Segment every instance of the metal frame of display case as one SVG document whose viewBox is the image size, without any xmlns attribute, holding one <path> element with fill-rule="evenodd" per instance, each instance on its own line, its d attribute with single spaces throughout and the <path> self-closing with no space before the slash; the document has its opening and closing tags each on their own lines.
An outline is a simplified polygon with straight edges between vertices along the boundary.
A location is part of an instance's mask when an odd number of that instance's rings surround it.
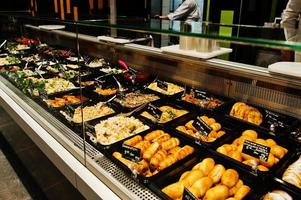
<svg viewBox="0 0 301 200">
<path fill-rule="evenodd" d="M 64 31 L 46 31 L 30 25 L 26 25 L 24 31 L 36 36 L 42 41 L 52 45 L 58 45 L 74 49 L 74 41 L 78 38 L 80 51 L 86 52 L 93 56 L 100 56 L 108 58 L 112 63 L 121 57 L 130 65 L 138 69 L 145 69 L 158 73 L 160 78 L 175 81 L 179 83 L 202 88 L 217 94 L 241 100 L 299 118 L 301 113 L 301 80 L 268 74 L 267 69 L 218 59 L 203 60 L 166 54 L 159 49 L 133 44 L 121 45 L 97 41 L 96 37 Z M 115 165 L 97 150 L 87 143 L 85 155 L 83 149 L 83 142 L 81 138 L 50 114 L 42 110 L 44 109 L 22 93 L 5 79 L 0 76 L 0 101 L 5 110 L 12 115 L 12 117 L 79 191 L 88 199 L 159 199 L 154 193 L 137 182 Z"/>
</svg>

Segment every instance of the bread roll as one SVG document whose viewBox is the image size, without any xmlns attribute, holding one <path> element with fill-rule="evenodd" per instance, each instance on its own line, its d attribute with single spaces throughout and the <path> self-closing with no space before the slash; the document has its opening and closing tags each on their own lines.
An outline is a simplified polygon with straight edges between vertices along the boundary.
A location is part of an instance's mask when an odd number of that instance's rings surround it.
<svg viewBox="0 0 301 200">
<path fill-rule="evenodd" d="M 272 147 L 273 146 L 278 144 L 272 139 L 266 139 L 266 142 L 269 147 Z"/>
<path fill-rule="evenodd" d="M 179 139 L 177 138 L 170 138 L 170 139 L 166 141 L 161 144 L 162 149 L 166 150 L 167 152 L 170 148 L 171 149 L 179 145 L 180 143 Z"/>
<path fill-rule="evenodd" d="M 194 196 L 197 196 L 195 197 L 202 198 L 200 197 L 204 196 L 208 189 L 210 189 L 213 184 L 213 180 L 212 182 L 211 178 L 207 177 L 202 177 L 202 178 L 198 180 L 193 184 L 191 188 L 194 188 L 198 191 L 194 194 L 198 194 Z"/>
<path fill-rule="evenodd" d="M 152 140 L 153 143 L 157 142 L 157 143 L 161 144 L 166 141 L 170 139 L 171 137 L 169 134 L 165 133 L 161 134 L 161 135 L 157 137 Z"/>
<path fill-rule="evenodd" d="M 213 169 L 215 165 L 215 161 L 211 158 L 207 158 L 203 159 L 203 161 L 193 167 L 193 169 L 198 169 L 202 171 L 205 176 L 207 176 L 212 169 Z"/>
<path fill-rule="evenodd" d="M 242 154 L 238 151 L 234 151 L 231 156 L 231 158 L 232 158 L 240 162 L 242 162 Z"/>
<path fill-rule="evenodd" d="M 265 166 L 265 167 L 269 168 L 273 166 L 275 162 L 275 158 L 273 154 L 271 153 L 270 153 L 267 161 L 264 161 L 260 160 L 261 165 Z"/>
<path fill-rule="evenodd" d="M 224 146 L 219 146 L 221 147 L 218 147 L 216 151 L 222 154 L 227 155 L 228 153 L 228 152 Z"/>
<path fill-rule="evenodd" d="M 229 190 L 226 186 L 222 185 L 218 185 L 208 190 L 205 195 L 204 200 L 225 200 L 229 195 Z"/>
<path fill-rule="evenodd" d="M 181 182 L 185 185 L 184 186 L 188 188 L 192 186 L 197 180 L 202 178 L 203 176 L 204 178 L 204 174 L 199 170 L 193 170 L 184 177 L 186 178 L 184 178 L 179 182 Z"/>
<path fill-rule="evenodd" d="M 241 186 L 235 194 L 234 197 L 235 199 L 240 200 L 244 198 L 249 192 L 250 191 L 250 187 L 245 185 L 244 185 L 242 186 Z"/>
<path fill-rule="evenodd" d="M 155 153 L 156 153 L 160 146 L 160 144 L 156 142 L 155 142 L 151 144 L 149 148 L 147 148 L 145 152 L 143 154 L 143 159 L 148 160 L 146 161 L 150 161 L 150 160 Z"/>
<path fill-rule="evenodd" d="M 180 182 L 176 182 L 176 183 L 169 185 L 162 189 L 162 193 L 163 192 L 172 199 L 177 199 L 181 198 L 182 195 L 184 190 L 184 185 Z"/>
<path fill-rule="evenodd" d="M 271 153 L 276 157 L 280 159 L 286 154 L 284 149 L 280 146 L 276 145 L 275 145 L 271 147 Z"/>
<path fill-rule="evenodd" d="M 190 154 L 194 152 L 194 148 L 188 145 L 186 145 L 183 147 L 176 153 L 174 154 L 177 156 L 177 160 L 181 160 Z"/>
<path fill-rule="evenodd" d="M 135 136 L 132 138 L 125 141 L 124 144 L 131 146 L 133 146 L 140 142 L 141 140 L 142 142 L 142 136 L 138 135 L 136 136 Z"/>
<path fill-rule="evenodd" d="M 157 130 L 153 131 L 144 136 L 144 140 L 150 141 L 150 142 L 154 139 L 158 137 L 163 134 L 164 134 L 164 131 L 160 130 Z"/>
<path fill-rule="evenodd" d="M 232 189 L 231 187 L 229 191 L 229 196 L 234 196 L 234 195 L 243 184 L 243 182 L 240 178 L 234 187 L 233 185 Z"/>
<path fill-rule="evenodd" d="M 165 150 L 161 149 L 162 150 L 157 151 L 153 157 L 151 158 L 150 163 L 152 167 L 156 168 L 158 167 L 160 162 L 164 160 L 167 156 L 167 152 Z"/>
<path fill-rule="evenodd" d="M 293 200 L 293 199 L 289 194 L 284 191 L 280 190 L 275 190 L 273 191 L 268 193 L 261 199 L 266 200 Z"/>
<path fill-rule="evenodd" d="M 177 156 L 175 154 L 171 154 L 167 156 L 159 165 L 158 170 L 160 170 L 160 171 L 170 166 L 176 162 L 177 162 Z"/>
<path fill-rule="evenodd" d="M 266 167 L 262 165 L 258 165 L 257 168 L 258 170 L 263 171 L 268 171 L 270 170 Z"/>
<path fill-rule="evenodd" d="M 219 182 L 221 178 L 225 171 L 225 169 L 223 165 L 219 164 L 215 165 L 211 172 L 208 175 L 213 181 L 215 184 Z"/>
<path fill-rule="evenodd" d="M 230 188 L 236 185 L 236 184 L 239 179 L 239 175 L 237 171 L 233 169 L 227 169 L 223 174 L 221 179 L 221 183 L 224 185 L 225 185 Z"/>
<path fill-rule="evenodd" d="M 254 139 L 253 140 L 253 141 L 257 139 L 258 135 L 256 131 L 252 130 L 245 130 L 242 134 L 242 136 L 247 136 Z"/>
</svg>

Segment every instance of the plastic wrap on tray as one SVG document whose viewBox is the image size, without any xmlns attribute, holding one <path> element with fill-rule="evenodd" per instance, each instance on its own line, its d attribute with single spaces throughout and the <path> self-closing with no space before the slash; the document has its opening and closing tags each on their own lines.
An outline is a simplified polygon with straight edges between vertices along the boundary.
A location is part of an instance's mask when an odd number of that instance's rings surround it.
<svg viewBox="0 0 301 200">
<path fill-rule="evenodd" d="M 94 129 L 95 129 L 96 138 L 97 142 L 101 145 L 109 145 L 117 142 L 121 140 L 136 134 L 148 129 L 149 129 L 149 126 L 144 124 L 143 122 L 133 116 L 129 117 L 123 116 L 114 116 L 104 120 L 100 121 L 99 123 L 95 125 Z"/>
<path fill-rule="evenodd" d="M 133 108 L 135 108 L 145 103 L 146 103 L 158 100 L 159 98 L 159 97 L 153 94 L 142 93 L 137 91 L 133 91 L 133 92 L 126 93 L 123 98 L 117 97 L 114 101 L 118 103 L 122 106 L 130 109 Z"/>
<path fill-rule="evenodd" d="M 224 163 L 220 163 L 214 159 L 210 156 L 193 165 L 193 167 L 185 171 L 181 174 L 177 175 L 179 178 L 174 182 L 162 188 L 162 192 L 167 195 L 171 199 L 185 199 L 183 195 L 187 195 L 186 189 L 190 192 L 190 195 L 198 199 L 218 200 L 219 199 L 242 199 L 246 197 L 251 190 L 251 188 L 241 177 L 245 174 L 240 174 L 237 170 L 225 167 Z"/>
<path fill-rule="evenodd" d="M 130 159 L 124 158 L 122 152 L 118 152 L 116 151 L 111 155 L 128 167 L 132 172 L 144 177 L 151 177 L 163 170 L 183 159 L 194 152 L 194 148 L 188 145 L 181 144 L 181 142 L 178 138 L 174 137 L 170 134 L 162 130 L 155 130 L 146 134 L 140 135 L 135 136 L 129 139 L 124 141 L 123 144 L 140 150 L 140 160 L 135 162 Z"/>
</svg>

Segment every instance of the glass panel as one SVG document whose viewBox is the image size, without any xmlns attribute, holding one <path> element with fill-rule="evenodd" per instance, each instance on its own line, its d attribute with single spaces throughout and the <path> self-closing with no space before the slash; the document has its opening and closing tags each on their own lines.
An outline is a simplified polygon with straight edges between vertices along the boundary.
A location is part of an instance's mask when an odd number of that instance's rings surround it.
<svg viewBox="0 0 301 200">
<path fill-rule="evenodd" d="M 279 48 L 297 50 L 301 50 L 301 43 L 285 41 L 283 29 L 279 28 L 247 25 L 225 24 L 220 24 L 208 22 L 194 22 L 186 23 L 182 21 L 178 21 L 158 20 L 154 19 L 148 20 L 139 20 L 117 19 L 116 24 L 110 23 L 110 20 L 101 19 L 99 20 L 86 20 L 78 22 L 81 26 L 109 28 L 117 28 L 120 30 L 130 30 L 145 33 L 164 34 L 180 36 L 184 36 L 201 37 L 240 44 L 246 44 L 256 46 L 261 46 L 275 48 Z"/>
</svg>

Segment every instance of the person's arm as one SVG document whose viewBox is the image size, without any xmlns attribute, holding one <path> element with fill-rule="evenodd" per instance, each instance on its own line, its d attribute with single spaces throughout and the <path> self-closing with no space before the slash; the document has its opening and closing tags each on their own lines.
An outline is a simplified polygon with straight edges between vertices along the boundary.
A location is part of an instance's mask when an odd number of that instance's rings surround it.
<svg viewBox="0 0 301 200">
<path fill-rule="evenodd" d="M 301 12 L 301 0 L 289 0 L 285 9 L 282 14 L 282 20 L 281 22 L 284 28 L 286 39 L 289 40 L 296 35 L 296 30 L 297 20 L 299 19 Z M 300 26 L 299 28 L 301 28 Z"/>
<path fill-rule="evenodd" d="M 170 20 L 175 20 L 180 19 L 187 16 L 191 10 L 192 9 L 191 6 L 190 0 L 187 0 L 183 2 L 174 12 L 167 15 L 167 18 Z"/>
</svg>

